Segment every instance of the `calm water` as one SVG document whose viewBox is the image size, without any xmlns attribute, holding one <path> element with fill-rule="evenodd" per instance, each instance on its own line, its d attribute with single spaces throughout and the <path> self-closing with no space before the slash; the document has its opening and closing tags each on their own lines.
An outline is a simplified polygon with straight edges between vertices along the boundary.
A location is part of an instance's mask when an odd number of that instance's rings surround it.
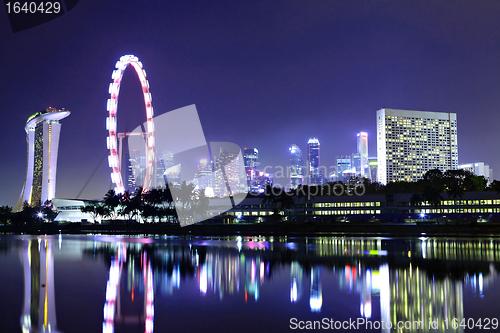
<svg viewBox="0 0 500 333">
<path fill-rule="evenodd" d="M 316 238 L 266 237 L 228 237 L 180 239 L 171 237 L 77 236 L 0 236 L 0 332 L 283 332 L 314 326 L 337 331 L 379 332 L 479 332 L 499 330 L 500 304 L 500 239 L 406 238 L 371 238 L 321 237 Z M 388 328 L 393 325 L 406 325 L 407 329 Z"/>
</svg>

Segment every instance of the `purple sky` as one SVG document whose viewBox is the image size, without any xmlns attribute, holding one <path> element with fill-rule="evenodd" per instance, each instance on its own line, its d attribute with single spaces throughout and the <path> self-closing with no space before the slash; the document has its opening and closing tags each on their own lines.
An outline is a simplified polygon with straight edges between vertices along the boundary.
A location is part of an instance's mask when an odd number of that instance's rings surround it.
<svg viewBox="0 0 500 333">
<path fill-rule="evenodd" d="M 60 141 L 56 197 L 74 199 L 107 150 L 105 124 L 108 89 L 115 63 L 123 54 L 134 54 L 143 62 L 150 84 L 155 115 L 192 104 L 196 105 L 207 141 L 229 141 L 244 147 L 259 148 L 261 165 L 284 166 L 289 164 L 288 147 L 296 143 L 305 154 L 309 137 L 317 137 L 321 143 L 321 165 L 334 166 L 334 156 L 352 154 L 356 148 L 356 132 L 368 131 L 370 155 L 376 155 L 376 111 L 382 107 L 413 110 L 456 112 L 458 120 L 459 163 L 484 161 L 494 169 L 494 175 L 500 175 L 500 158 L 497 144 L 500 115 L 500 2 L 496 0 L 415 1 L 411 0 L 327 1 L 171 1 L 81 0 L 76 7 L 61 17 L 40 26 L 13 34 L 5 10 L 0 10 L 0 102 L 3 118 L 0 124 L 0 143 L 2 152 L 0 179 L 0 205 L 14 205 L 23 185 L 26 166 L 26 147 L 24 125 L 29 115 L 50 106 L 69 109 L 73 113 L 63 121 Z M 126 70 L 120 95 L 118 113 L 118 129 L 131 130 L 146 119 L 139 82 L 131 69 Z M 109 169 L 105 160 L 83 194 L 82 198 L 101 198 L 110 187 Z"/>
</svg>

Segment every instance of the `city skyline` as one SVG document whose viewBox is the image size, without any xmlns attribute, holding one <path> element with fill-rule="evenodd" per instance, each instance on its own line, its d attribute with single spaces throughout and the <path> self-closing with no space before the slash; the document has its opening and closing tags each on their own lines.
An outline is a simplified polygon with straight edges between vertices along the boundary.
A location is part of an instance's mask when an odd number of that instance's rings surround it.
<svg viewBox="0 0 500 333">
<path fill-rule="evenodd" d="M 494 170 L 500 167 L 500 157 L 494 145 L 500 115 L 496 110 L 500 100 L 495 88 L 500 78 L 500 66 L 497 55 L 500 50 L 497 18 L 500 14 L 500 3 L 489 1 L 473 4 L 468 1 L 457 1 L 452 5 L 442 3 L 401 1 L 397 3 L 358 1 L 346 3 L 275 2 L 271 5 L 251 2 L 210 4 L 199 2 L 136 6 L 110 1 L 105 4 L 89 1 L 77 6 L 68 13 L 46 24 L 14 34 L 5 19 L 0 26 L 0 33 L 3 43 L 0 68 L 4 76 L 1 87 L 4 120 L 0 126 L 2 147 L 9 160 L 3 166 L 0 175 L 4 188 L 0 195 L 0 205 L 14 206 L 23 182 L 26 159 L 23 124 L 32 111 L 52 106 L 69 108 L 73 114 L 65 122 L 59 153 L 57 197 L 75 198 L 96 168 L 96 174 L 82 193 L 82 198 L 101 198 L 110 187 L 110 168 L 104 163 L 97 168 L 106 151 L 104 126 L 110 74 L 117 59 L 124 54 L 136 54 L 147 68 L 157 115 L 196 103 L 207 142 L 230 141 L 241 147 L 258 147 L 261 166 L 290 166 L 288 149 L 293 142 L 304 152 L 308 138 L 317 137 L 322 144 L 322 165 L 335 166 L 337 155 L 348 155 L 357 150 L 354 136 L 362 130 L 375 139 L 376 128 L 374 112 L 382 107 L 412 110 L 429 110 L 456 114 L 460 121 L 458 126 L 459 164 L 482 160 Z M 129 131 L 145 122 L 143 95 L 135 73 L 126 68 L 122 82 L 117 131 Z M 368 156 L 375 156 L 376 147 L 372 138 Z M 130 22 L 144 22 L 130 30 Z M 89 19 L 97 24 L 88 27 Z"/>
</svg>

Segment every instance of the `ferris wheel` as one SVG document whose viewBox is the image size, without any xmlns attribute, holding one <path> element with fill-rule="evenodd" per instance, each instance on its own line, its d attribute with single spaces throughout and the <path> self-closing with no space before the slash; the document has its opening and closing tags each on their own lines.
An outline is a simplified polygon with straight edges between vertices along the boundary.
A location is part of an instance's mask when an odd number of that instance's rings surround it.
<svg viewBox="0 0 500 333">
<path fill-rule="evenodd" d="M 112 167 L 111 179 L 115 186 L 115 191 L 118 195 L 125 192 L 121 171 L 121 149 L 117 149 L 117 137 L 122 133 L 117 133 L 117 115 L 118 99 L 121 81 L 123 77 L 124 70 L 130 65 L 133 67 L 136 73 L 139 78 L 143 94 L 147 120 L 146 125 L 146 133 L 144 133 L 146 149 L 146 161 L 144 181 L 142 186 L 145 191 L 150 188 L 154 162 L 154 149 L 155 145 L 153 116 L 152 97 L 149 88 L 149 84 L 146 78 L 146 74 L 142 64 L 136 56 L 132 55 L 123 55 L 115 65 L 116 69 L 112 73 L 112 82 L 109 87 L 109 91 L 110 97 L 107 102 L 107 110 L 109 114 L 106 120 L 106 128 L 109 133 L 107 139 L 107 148 L 109 151 L 108 162 L 111 169 Z"/>
</svg>

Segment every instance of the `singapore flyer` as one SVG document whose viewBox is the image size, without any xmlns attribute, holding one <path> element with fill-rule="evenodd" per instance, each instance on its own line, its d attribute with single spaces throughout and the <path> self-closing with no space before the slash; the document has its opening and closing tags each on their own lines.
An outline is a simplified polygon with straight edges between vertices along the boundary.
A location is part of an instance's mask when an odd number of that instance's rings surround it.
<svg viewBox="0 0 500 333">
<path fill-rule="evenodd" d="M 149 84 L 146 78 L 146 73 L 141 63 L 137 57 L 133 55 L 123 55 L 115 65 L 116 69 L 112 72 L 112 82 L 109 87 L 109 91 L 110 97 L 107 102 L 107 110 L 109 114 L 106 120 L 106 128 L 109 133 L 107 139 L 107 148 L 109 151 L 108 162 L 111 169 L 112 167 L 111 179 L 115 186 L 115 193 L 120 194 L 125 192 L 121 172 L 120 157 L 117 148 L 117 117 L 118 99 L 121 81 L 123 77 L 124 70 L 130 65 L 134 68 L 139 78 L 143 94 L 147 121 L 145 137 L 146 143 L 146 166 L 143 187 L 144 191 L 150 188 L 153 167 L 155 142 L 154 137 L 153 111 L 151 94 L 149 90 Z"/>
</svg>

